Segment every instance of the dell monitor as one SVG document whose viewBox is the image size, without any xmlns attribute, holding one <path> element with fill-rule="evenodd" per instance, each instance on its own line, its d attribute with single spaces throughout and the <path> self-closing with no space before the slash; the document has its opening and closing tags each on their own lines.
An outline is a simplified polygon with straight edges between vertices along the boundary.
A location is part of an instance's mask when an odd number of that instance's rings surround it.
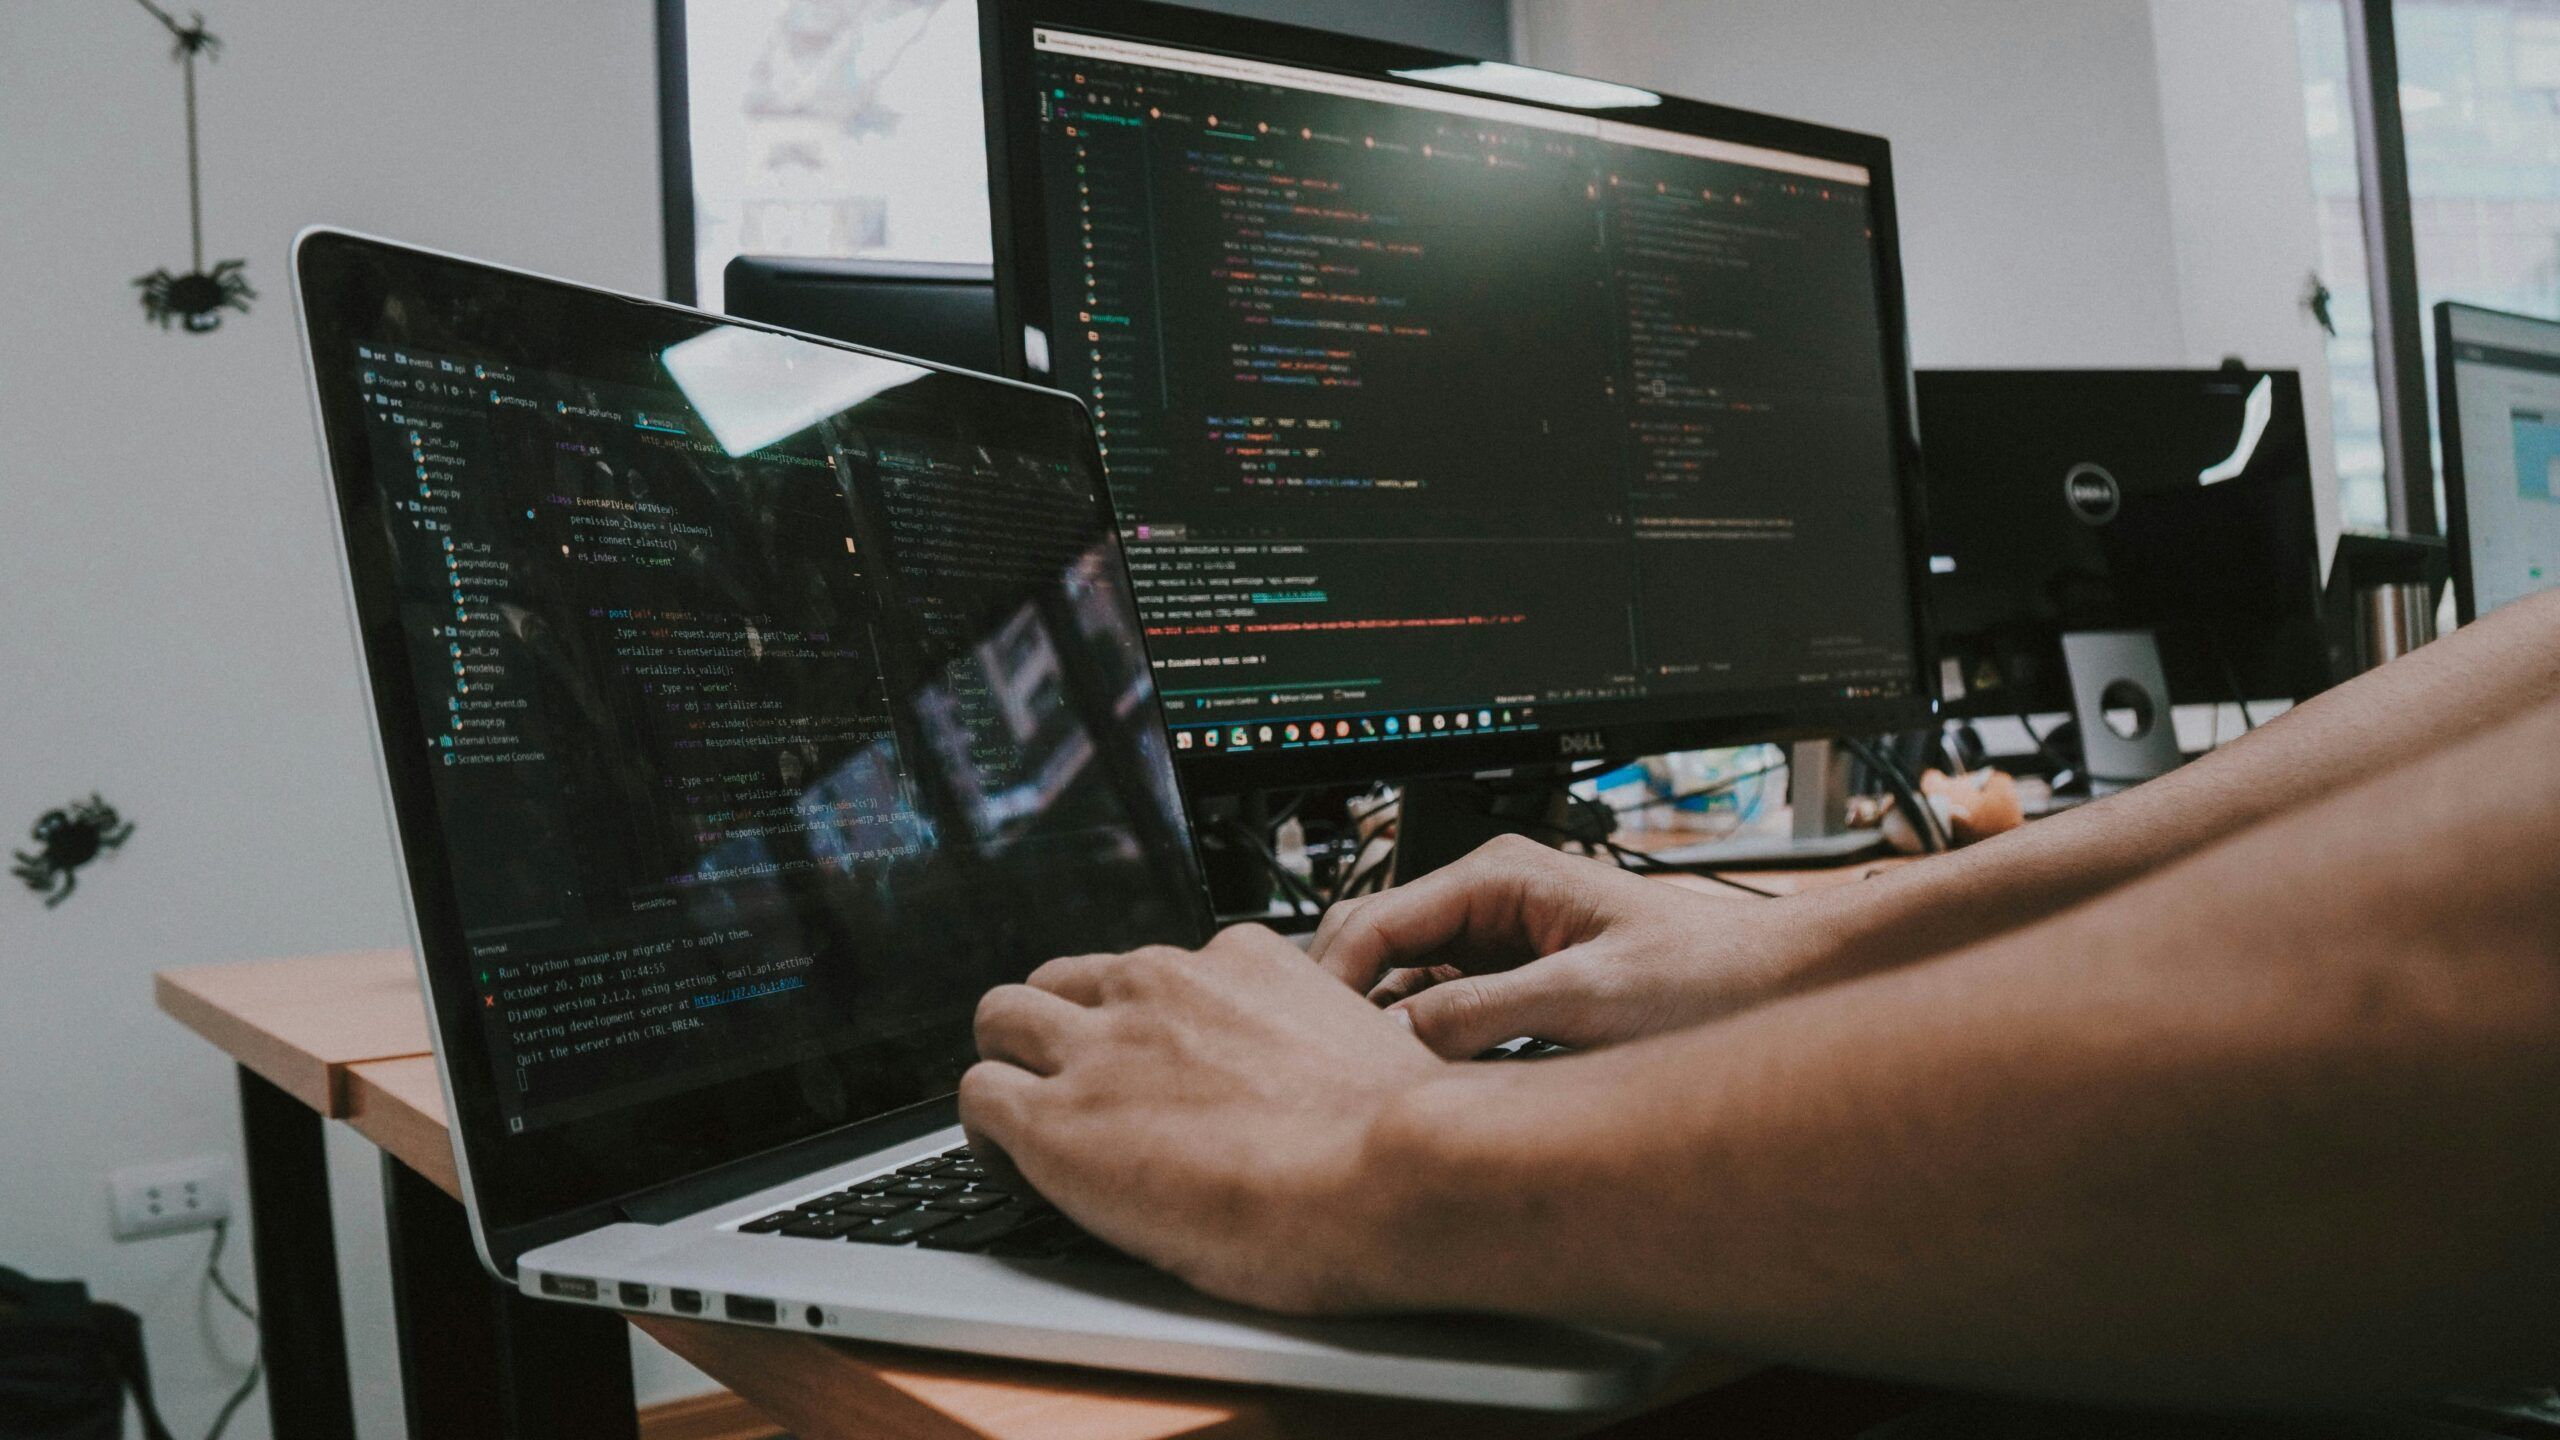
<svg viewBox="0 0 2560 1440">
<path fill-rule="evenodd" d="M 925 262 L 737 256 L 724 271 L 724 307 L 733 316 L 973 371 L 994 372 L 1001 367 L 993 276 L 988 266 Z"/>
<path fill-rule="evenodd" d="M 1179 762 L 1195 792 L 1230 794 L 1332 782 L 1475 773 L 1711 745 L 1880 732 L 1927 723 L 1934 693 L 1920 616 L 1916 473 L 1889 149 L 1880 139 L 1587 81 L 1134 0 L 988 0 L 982 5 L 1002 332 L 1013 374 L 1079 394 L 1093 409 Z"/>
<path fill-rule="evenodd" d="M 2169 703 L 2308 698 L 2330 680 L 2312 478 L 2300 383 L 2293 371 L 2207 371 L 1922 371 L 1916 388 L 1927 479 L 1931 610 L 1947 711 L 1972 717 L 2075 711 L 2074 690 L 2065 663 L 2065 636 L 2146 632 L 2155 638 Z"/>
<path fill-rule="evenodd" d="M 2459 622 L 2467 624 L 2492 610 L 2560 582 L 2560 323 L 2446 302 L 2436 307 L 2438 384 L 2446 495 L 2447 529 Z"/>
</svg>

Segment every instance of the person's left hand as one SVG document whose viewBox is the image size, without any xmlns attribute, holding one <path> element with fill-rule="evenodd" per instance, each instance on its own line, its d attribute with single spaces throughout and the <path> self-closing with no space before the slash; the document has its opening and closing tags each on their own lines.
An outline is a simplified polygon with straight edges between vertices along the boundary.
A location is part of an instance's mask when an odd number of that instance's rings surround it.
<svg viewBox="0 0 2560 1440">
<path fill-rule="evenodd" d="M 1170 948 L 1051 961 L 1022 984 L 990 991 L 976 1013 L 981 1061 L 962 1079 L 960 1113 L 974 1145 L 992 1146 L 1046 1197 L 1097 1236 L 1222 1298 L 1298 1313 L 1337 1312 L 1375 1304 L 1376 1255 L 1394 1218 L 1371 1141 L 1379 1119 L 1396 1096 L 1448 1069 L 1406 1027 L 1312 964 L 1289 942 L 1258 926 L 1228 930 L 1197 955 Z"/>
</svg>

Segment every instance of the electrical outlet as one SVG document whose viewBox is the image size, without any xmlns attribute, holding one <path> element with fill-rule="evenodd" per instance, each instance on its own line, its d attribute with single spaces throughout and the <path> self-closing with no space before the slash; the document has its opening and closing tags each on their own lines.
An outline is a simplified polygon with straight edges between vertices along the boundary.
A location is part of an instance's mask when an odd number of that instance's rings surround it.
<svg viewBox="0 0 2560 1440">
<path fill-rule="evenodd" d="M 200 1157 L 192 1159 L 140 1165 L 118 1170 L 109 1176 L 111 1233 L 117 1241 L 130 1241 L 208 1227 L 231 1216 L 231 1166 L 221 1157 Z"/>
</svg>

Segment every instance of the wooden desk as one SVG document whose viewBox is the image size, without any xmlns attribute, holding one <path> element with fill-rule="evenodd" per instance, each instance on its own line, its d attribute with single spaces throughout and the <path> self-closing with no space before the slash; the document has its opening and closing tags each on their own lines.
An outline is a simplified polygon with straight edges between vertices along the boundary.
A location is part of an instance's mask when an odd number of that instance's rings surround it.
<svg viewBox="0 0 2560 1440">
<path fill-rule="evenodd" d="M 164 972 L 157 985 L 160 1006 L 239 1062 L 270 1406 L 277 1440 L 346 1435 L 353 1428 L 319 1118 L 339 1118 L 383 1149 L 393 1260 L 391 1281 L 413 1438 L 635 1434 L 627 1353 L 620 1320 L 609 1312 L 529 1301 L 489 1281 L 472 1257 L 422 1005 L 404 956 L 375 952 Z M 1711 1427 L 1709 1390 L 1758 1368 L 1734 1361 L 1701 1361 L 1665 1392 L 1665 1405 L 1642 1417 L 1563 1417 L 1385 1402 L 1030 1365 L 656 1317 L 632 1322 L 802 1440 L 1005 1440 L 1169 1440 L 1173 1437 L 1463 1435 L 1498 1440 L 1585 1434 L 1627 1421 L 1648 1433 L 1695 1435 Z"/>
</svg>

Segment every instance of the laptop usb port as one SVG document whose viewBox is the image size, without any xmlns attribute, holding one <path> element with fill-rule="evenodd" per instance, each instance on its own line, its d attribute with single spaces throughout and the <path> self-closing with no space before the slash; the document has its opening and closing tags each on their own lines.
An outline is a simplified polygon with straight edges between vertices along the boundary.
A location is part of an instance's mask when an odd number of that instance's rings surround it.
<svg viewBox="0 0 2560 1440">
<path fill-rule="evenodd" d="M 631 1308 L 646 1308 L 651 1302 L 651 1289 L 648 1285 L 622 1281 L 618 1286 L 618 1295 L 622 1305 Z"/>
<path fill-rule="evenodd" d="M 779 1313 L 777 1303 L 771 1300 L 737 1295 L 724 1296 L 724 1313 L 729 1320 L 768 1324 L 778 1323 Z"/>
<path fill-rule="evenodd" d="M 700 1315 L 704 1309 L 704 1297 L 700 1291 L 680 1288 L 669 1291 L 670 1304 L 677 1313 L 689 1315 Z"/>
<path fill-rule="evenodd" d="M 544 1295 L 588 1301 L 597 1300 L 599 1293 L 598 1283 L 591 1279 L 545 1273 L 540 1280 L 540 1288 Z"/>
</svg>

